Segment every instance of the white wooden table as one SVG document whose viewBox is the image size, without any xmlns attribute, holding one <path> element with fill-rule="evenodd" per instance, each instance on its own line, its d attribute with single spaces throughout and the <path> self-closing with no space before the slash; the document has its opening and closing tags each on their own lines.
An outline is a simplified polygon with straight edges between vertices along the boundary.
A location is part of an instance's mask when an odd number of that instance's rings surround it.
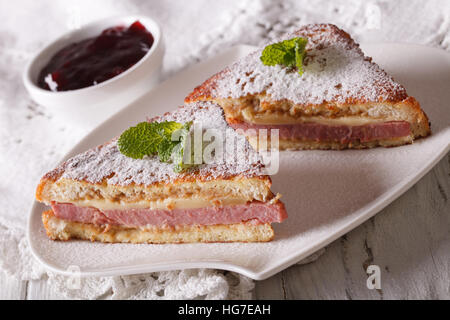
<svg viewBox="0 0 450 320">
<path fill-rule="evenodd" d="M 437 0 L 423 2 L 406 0 L 386 1 L 363 1 L 343 0 L 330 2 L 319 0 L 312 2 L 308 0 L 282 1 L 218 1 L 194 0 L 181 11 L 179 1 L 150 2 L 130 1 L 111 2 L 106 0 L 65 2 L 23 0 L 19 3 L 0 2 L 0 90 L 0 114 L 15 131 L 1 131 L 0 146 L 8 150 L 17 150 L 8 155 L 8 162 L 20 161 L 23 152 L 29 152 L 49 165 L 64 154 L 78 139 L 61 128 L 54 128 L 52 123 L 41 110 L 27 102 L 18 71 L 29 54 L 60 33 L 66 28 L 93 18 L 127 12 L 153 15 L 160 19 L 166 38 L 167 49 L 165 63 L 166 76 L 234 44 L 256 44 L 302 24 L 319 21 L 337 23 L 362 40 L 365 31 L 372 41 L 406 41 L 425 44 L 450 50 L 449 2 Z M 439 164 L 406 193 L 373 218 L 328 246 L 325 254 L 309 265 L 295 265 L 264 281 L 256 282 L 253 297 L 259 299 L 438 299 L 450 299 L 450 155 L 447 155 Z M 33 281 L 19 281 L 0 272 L 0 299 L 50 299 L 63 298 L 50 290 L 45 279 Z M 10 169 L 15 178 L 23 180 L 19 190 L 10 196 L 20 200 L 23 193 L 32 194 L 34 186 L 29 175 L 44 171 L 44 165 L 37 163 L 18 172 L 19 163 Z M 366 285 L 366 269 L 368 265 L 378 265 L 381 270 L 381 290 L 369 290 Z M 22 214 L 26 205 L 9 205 L 12 210 Z M 15 30 L 18 18 L 23 19 L 22 30 Z M 209 13 L 193 21 L 192 16 L 199 12 Z"/>
</svg>

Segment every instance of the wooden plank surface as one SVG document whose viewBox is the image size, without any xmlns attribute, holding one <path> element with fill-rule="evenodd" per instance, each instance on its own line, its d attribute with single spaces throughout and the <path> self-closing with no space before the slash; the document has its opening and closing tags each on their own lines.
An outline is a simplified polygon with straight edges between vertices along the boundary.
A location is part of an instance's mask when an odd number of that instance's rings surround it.
<svg viewBox="0 0 450 320">
<path fill-rule="evenodd" d="M 27 293 L 27 281 L 21 281 L 14 277 L 7 275 L 0 271 L 0 300 L 21 300 L 26 299 Z"/>
<path fill-rule="evenodd" d="M 66 298 L 65 297 L 57 292 L 53 291 L 50 286 L 47 285 L 47 280 L 45 279 L 43 280 L 36 280 L 30 281 L 28 282 L 27 299 L 32 300 L 63 300 Z"/>
</svg>

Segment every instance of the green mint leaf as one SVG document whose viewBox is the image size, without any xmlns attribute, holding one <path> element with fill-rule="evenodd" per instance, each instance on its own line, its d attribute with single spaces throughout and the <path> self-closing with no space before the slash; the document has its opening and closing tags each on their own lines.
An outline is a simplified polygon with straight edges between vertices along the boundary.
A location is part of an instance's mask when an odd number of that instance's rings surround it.
<svg viewBox="0 0 450 320">
<path fill-rule="evenodd" d="M 136 159 L 141 159 L 147 155 L 157 155 L 161 162 L 174 163 L 174 172 L 180 172 L 191 166 L 192 160 L 192 154 L 185 155 L 186 147 L 192 124 L 192 121 L 184 124 L 178 123 L 174 121 L 166 121 L 164 122 L 143 122 L 134 127 L 132 127 L 123 132 L 118 141 L 118 147 L 120 152 L 126 156 Z M 189 159 L 189 164 L 183 161 Z"/>
<path fill-rule="evenodd" d="M 123 132 L 118 141 L 118 147 L 120 152 L 126 156 L 136 159 L 142 159 L 144 156 L 153 154 L 158 138 L 155 134 L 155 130 L 154 126 L 150 123 L 146 122 L 142 122 L 136 126 L 130 128 Z"/>
<path fill-rule="evenodd" d="M 118 141 L 119 152 L 127 156 L 136 159 L 141 159 L 147 155 L 153 155 L 158 152 L 160 144 L 165 140 L 170 140 L 172 133 L 176 130 L 180 129 L 183 125 L 173 121 L 159 122 L 161 123 L 155 122 L 150 123 L 148 122 L 143 122 L 134 127 L 132 127 L 123 132 Z"/>
<path fill-rule="evenodd" d="M 295 39 L 290 39 L 292 40 L 287 40 L 277 43 L 272 44 L 265 47 L 260 58 L 264 65 L 273 66 L 278 64 L 287 66 L 295 64 Z"/>
<path fill-rule="evenodd" d="M 292 39 L 286 40 L 266 46 L 263 51 L 261 55 L 260 59 L 264 65 L 271 66 L 278 65 L 282 65 L 286 67 L 292 67 L 296 66 L 299 71 L 300 76 L 303 72 L 303 61 L 305 54 L 305 49 L 307 42 L 306 38 L 297 37 Z"/>
</svg>

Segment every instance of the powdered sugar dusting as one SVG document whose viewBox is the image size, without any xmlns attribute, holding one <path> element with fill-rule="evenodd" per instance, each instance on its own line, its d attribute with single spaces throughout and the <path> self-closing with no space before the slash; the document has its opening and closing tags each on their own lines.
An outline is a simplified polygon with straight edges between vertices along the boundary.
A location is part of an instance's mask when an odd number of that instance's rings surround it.
<svg viewBox="0 0 450 320">
<path fill-rule="evenodd" d="M 220 163 L 204 164 L 196 167 L 192 170 L 182 173 L 174 173 L 172 164 L 160 162 L 157 157 L 147 157 L 141 160 L 127 157 L 119 152 L 116 139 L 104 145 L 89 150 L 70 159 L 61 166 L 65 173 L 60 177 L 78 180 L 83 180 L 93 183 L 99 183 L 106 180 L 107 184 L 120 185 L 127 185 L 131 184 L 148 185 L 158 182 L 168 182 L 195 175 L 197 179 L 207 180 L 230 177 L 239 175 L 250 176 L 264 175 L 264 168 L 258 155 L 243 137 L 230 129 L 225 120 L 222 109 L 216 105 L 208 102 L 191 104 L 152 120 L 165 121 L 163 120 L 182 122 L 194 121 L 195 126 L 201 124 L 204 129 L 213 129 L 227 132 L 227 140 L 231 138 L 243 143 L 238 144 L 240 149 L 239 156 L 236 155 L 235 149 L 226 148 L 224 160 Z"/>
<path fill-rule="evenodd" d="M 231 66 L 217 80 L 212 89 L 212 96 L 224 98 L 236 98 L 266 92 L 272 100 L 289 100 L 297 104 L 320 104 L 326 101 L 333 101 L 339 103 L 354 101 L 368 102 L 373 101 L 390 101 L 406 98 L 406 91 L 380 68 L 364 55 L 357 44 L 345 33 L 333 25 L 307 25 L 299 30 L 273 42 L 300 36 L 308 38 L 307 53 L 303 75 L 301 76 L 294 70 L 290 70 L 281 66 L 264 66 L 260 60 L 262 47 Z"/>
</svg>

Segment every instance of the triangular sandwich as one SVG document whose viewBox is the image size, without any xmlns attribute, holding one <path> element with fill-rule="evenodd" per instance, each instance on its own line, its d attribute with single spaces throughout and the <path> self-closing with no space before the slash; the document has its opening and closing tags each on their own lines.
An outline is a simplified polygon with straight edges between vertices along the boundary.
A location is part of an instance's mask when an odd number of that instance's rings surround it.
<svg viewBox="0 0 450 320">
<path fill-rule="evenodd" d="M 221 108 L 211 103 L 196 103 L 143 123 L 186 123 L 201 124 L 205 133 L 208 128 L 228 133 L 227 139 L 243 140 L 243 144 L 235 143 L 224 151 L 224 161 L 194 165 L 180 172 L 174 170 L 173 163 L 161 162 L 158 156 L 147 156 L 137 159 L 126 156 L 119 150 L 117 138 L 105 144 L 75 156 L 45 175 L 41 180 L 36 193 L 36 199 L 52 207 L 41 216 L 48 236 L 55 240 L 83 239 L 112 243 L 181 243 L 204 242 L 249 242 L 270 241 L 275 235 L 270 223 L 283 221 L 287 216 L 283 203 L 270 190 L 271 182 L 258 155 L 244 138 L 227 125 Z"/>
<path fill-rule="evenodd" d="M 256 139 L 259 129 L 279 129 L 279 149 L 330 149 L 388 147 L 412 143 L 414 139 L 427 136 L 431 133 L 427 117 L 416 100 L 408 95 L 404 87 L 398 83 L 362 52 L 358 44 L 345 32 L 332 24 L 313 24 L 305 26 L 265 47 L 260 48 L 207 80 L 186 97 L 185 102 L 204 101 L 213 101 L 223 108 L 228 122 L 231 126 L 245 130 L 252 145 L 256 146 Z M 280 63 L 268 65 L 263 59 L 273 62 L 273 58 L 293 60 L 289 68 Z M 272 49 L 271 54 L 276 56 L 264 57 L 264 50 L 268 47 Z M 302 54 L 294 57 L 295 49 Z M 298 48 L 307 41 L 306 48 Z M 299 69 L 294 65 L 299 63 L 303 63 Z M 277 57 L 277 51 L 281 56 Z"/>
</svg>

